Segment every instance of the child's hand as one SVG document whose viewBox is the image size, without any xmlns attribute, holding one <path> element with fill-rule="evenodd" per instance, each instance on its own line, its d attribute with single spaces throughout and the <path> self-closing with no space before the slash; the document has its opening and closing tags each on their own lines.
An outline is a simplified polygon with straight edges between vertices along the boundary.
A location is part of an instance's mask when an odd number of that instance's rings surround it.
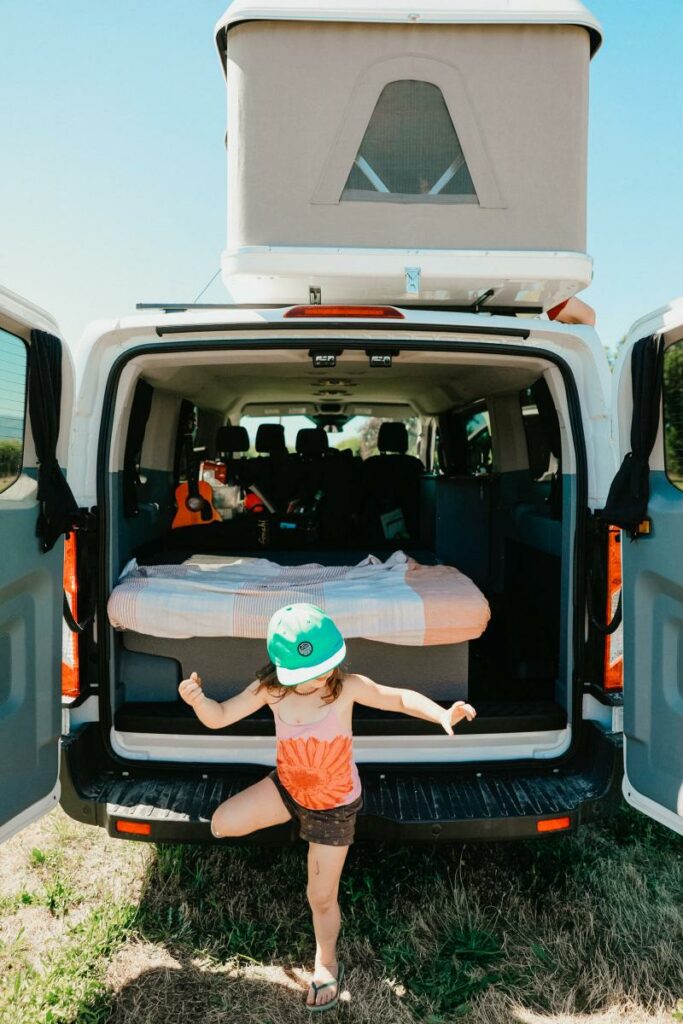
<svg viewBox="0 0 683 1024">
<path fill-rule="evenodd" d="M 201 679 L 196 672 L 192 672 L 190 678 L 184 680 L 180 683 L 178 688 L 180 695 L 184 701 L 193 707 L 205 696 L 202 687 Z"/>
<path fill-rule="evenodd" d="M 445 710 L 442 720 L 442 724 L 444 729 L 448 734 L 453 735 L 453 731 L 452 726 L 466 717 L 469 722 L 476 716 L 476 711 L 471 705 L 463 701 L 456 701 L 450 708 Z"/>
</svg>

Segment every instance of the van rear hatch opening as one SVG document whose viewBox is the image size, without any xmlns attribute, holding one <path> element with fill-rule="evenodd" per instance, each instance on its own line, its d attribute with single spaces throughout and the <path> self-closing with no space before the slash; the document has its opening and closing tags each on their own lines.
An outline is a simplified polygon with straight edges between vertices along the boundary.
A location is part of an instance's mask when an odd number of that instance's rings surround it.
<svg viewBox="0 0 683 1024">
<path fill-rule="evenodd" d="M 398 548 L 422 565 L 452 565 L 472 580 L 490 607 L 490 621 L 480 636 L 466 643 L 428 646 L 389 644 L 357 637 L 353 667 L 381 681 L 420 690 L 444 705 L 466 698 L 478 708 L 477 720 L 459 725 L 457 745 L 429 722 L 358 707 L 353 714 L 357 763 L 469 763 L 558 757 L 571 742 L 571 567 L 575 536 L 577 465 L 564 378 L 556 361 L 509 346 L 464 343 L 418 347 L 401 336 L 392 346 L 391 366 L 372 367 L 368 344 L 345 341 L 330 370 L 314 366 L 312 343 L 218 351 L 216 345 L 135 354 L 120 370 L 110 440 L 108 565 L 112 586 L 130 559 L 157 567 L 231 553 L 285 564 L 353 565 L 371 552 L 385 563 Z M 222 700 L 244 687 L 264 659 L 264 642 L 241 637 L 162 638 L 126 629 L 112 631 L 110 654 L 110 721 L 112 747 L 122 759 L 198 764 L 273 764 L 273 726 L 268 709 L 219 732 L 207 731 L 177 695 L 177 683 L 195 667 L 203 676 L 208 694 Z M 278 422 L 286 426 L 291 449 L 283 455 L 292 471 L 307 459 L 315 479 L 316 463 L 333 456 L 295 450 L 299 431 L 327 427 L 327 446 L 338 448 L 350 486 L 343 498 L 344 516 L 324 520 L 314 541 L 260 545 L 231 529 L 237 518 L 191 529 L 187 548 L 182 530 L 171 530 L 180 454 L 178 444 L 181 412 L 194 408 L 195 446 L 217 461 L 238 460 L 267 480 L 273 453 L 253 450 L 259 425 Z M 422 463 L 413 490 L 401 495 L 410 536 L 391 540 L 383 535 L 371 477 L 402 456 Z M 216 450 L 225 425 L 250 428 L 250 450 L 234 453 Z M 144 429 L 132 414 L 139 381 L 152 390 Z M 410 452 L 376 451 L 381 424 L 392 448 L 403 433 L 410 435 Z M 131 430 L 136 444 L 134 492 L 138 514 L 126 515 L 124 495 L 130 500 Z M 347 426 L 361 423 L 375 449 L 361 452 Z M 372 458 L 377 466 L 368 478 L 362 469 Z M 356 448 L 344 454 L 344 437 Z"/>
</svg>

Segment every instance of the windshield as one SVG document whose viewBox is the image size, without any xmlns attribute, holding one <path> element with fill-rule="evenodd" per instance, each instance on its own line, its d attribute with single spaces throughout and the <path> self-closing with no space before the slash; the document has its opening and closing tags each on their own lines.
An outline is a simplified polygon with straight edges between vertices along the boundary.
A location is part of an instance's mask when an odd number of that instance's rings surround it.
<svg viewBox="0 0 683 1024">
<path fill-rule="evenodd" d="M 377 445 L 377 438 L 380 426 L 385 422 L 396 422 L 396 418 L 385 418 L 372 416 L 356 415 L 351 418 L 337 430 L 327 430 L 330 447 L 350 450 L 364 459 L 378 452 Z M 255 455 L 255 439 L 259 425 L 266 423 L 282 424 L 285 429 L 285 443 L 290 452 L 296 451 L 296 437 L 299 430 L 314 427 L 316 422 L 310 417 L 302 415 L 282 415 L 265 417 L 243 416 L 239 423 L 247 429 L 250 442 L 250 454 Z M 408 454 L 416 455 L 421 431 L 421 422 L 417 416 L 404 419 L 408 434 Z"/>
</svg>

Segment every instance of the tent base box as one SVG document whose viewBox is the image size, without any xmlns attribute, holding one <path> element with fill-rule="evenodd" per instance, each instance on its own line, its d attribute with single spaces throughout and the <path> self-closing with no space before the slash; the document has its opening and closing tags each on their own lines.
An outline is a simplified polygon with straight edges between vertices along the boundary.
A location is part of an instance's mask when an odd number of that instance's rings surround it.
<svg viewBox="0 0 683 1024">
<path fill-rule="evenodd" d="M 314 299 L 324 304 L 395 304 L 403 306 L 427 304 L 434 306 L 474 310 L 481 301 L 481 310 L 540 312 L 550 308 L 587 287 L 592 279 L 592 258 L 583 252 L 543 251 L 422 250 L 300 247 L 296 248 L 255 246 L 228 251 L 222 257 L 222 276 L 233 302 L 252 305 L 271 303 L 286 305 L 307 304 Z"/>
</svg>

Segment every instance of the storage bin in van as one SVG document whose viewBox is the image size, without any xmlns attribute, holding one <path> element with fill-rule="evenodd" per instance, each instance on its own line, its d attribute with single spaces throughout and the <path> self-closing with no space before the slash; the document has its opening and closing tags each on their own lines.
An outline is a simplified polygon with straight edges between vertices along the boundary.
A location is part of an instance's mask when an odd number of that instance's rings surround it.
<svg viewBox="0 0 683 1024">
<path fill-rule="evenodd" d="M 228 239 L 222 275 L 233 300 L 240 303 L 298 303 L 320 296 L 322 302 L 394 302 L 466 307 L 547 309 L 588 285 L 592 263 L 586 252 L 586 177 L 589 61 L 601 41 L 598 23 L 578 0 L 506 4 L 460 0 L 428 6 L 388 3 L 340 5 L 326 1 L 296 5 L 258 0 L 235 0 L 217 26 L 217 45 L 226 71 L 228 100 Z"/>
<path fill-rule="evenodd" d="M 118 588 L 138 579 L 182 581 L 188 570 L 236 559 L 288 570 L 313 563 L 330 576 L 371 552 L 384 567 L 404 549 L 426 575 L 460 572 L 491 607 L 490 619 L 473 639 L 400 645 L 392 636 L 350 642 L 352 667 L 427 693 L 442 706 L 465 695 L 479 712 L 449 737 L 427 721 L 356 707 L 353 744 L 366 799 L 357 834 L 359 840 L 495 839 L 565 832 L 614 810 L 623 795 L 643 812 L 683 833 L 680 685 L 683 611 L 683 454 L 679 433 L 683 302 L 659 311 L 632 328 L 612 378 L 596 331 L 532 318 L 410 310 L 250 309 L 160 311 L 96 325 L 87 336 L 76 399 L 72 361 L 52 318 L 13 294 L 1 292 L 0 323 L 3 456 L 0 504 L 3 556 L 0 566 L 0 655 L 2 659 L 0 837 L 6 838 L 60 802 L 71 816 L 121 837 L 157 841 L 211 841 L 209 821 L 218 803 L 266 774 L 274 764 L 274 734 L 268 710 L 208 731 L 177 695 L 178 682 L 195 666 L 203 672 L 208 695 L 225 700 L 245 686 L 263 658 L 263 636 L 203 635 L 201 613 L 184 630 L 167 615 L 157 625 L 113 624 L 107 608 Z M 410 458 L 422 465 L 406 494 L 417 499 L 417 530 L 407 539 L 379 538 L 372 503 L 349 507 L 353 532 L 334 520 L 332 533 L 264 545 L 231 528 L 238 519 L 173 530 L 176 459 L 191 407 L 197 446 L 215 460 L 254 423 L 286 425 L 284 458 L 292 472 L 321 472 L 335 460 L 365 482 L 407 474 Z M 377 439 L 379 452 L 345 453 L 337 438 L 357 419 L 391 424 Z M 265 430 L 260 448 L 238 452 L 249 472 L 269 473 L 277 430 Z M 294 838 L 287 825 L 242 840 L 281 843 Z M 307 422 L 305 442 L 293 446 L 288 429 L 292 415 Z M 600 513 L 607 504 L 630 528 L 613 531 Z M 448 629 L 460 625 L 462 606 L 454 599 Z M 645 480 L 650 500 L 628 507 Z M 607 499 L 618 465 L 627 452 L 616 490 Z"/>
</svg>

